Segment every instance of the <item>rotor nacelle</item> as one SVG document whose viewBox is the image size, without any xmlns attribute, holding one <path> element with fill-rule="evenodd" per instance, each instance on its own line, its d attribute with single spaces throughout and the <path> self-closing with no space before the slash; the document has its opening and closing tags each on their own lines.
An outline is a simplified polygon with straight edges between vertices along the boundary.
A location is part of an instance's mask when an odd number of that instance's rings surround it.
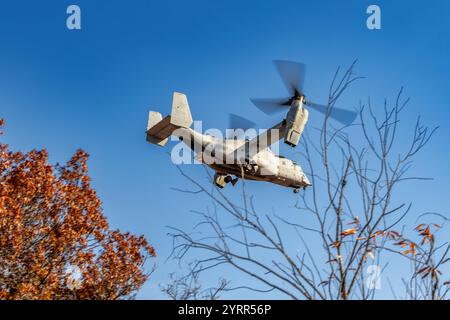
<svg viewBox="0 0 450 320">
<path fill-rule="evenodd" d="M 301 135 L 308 120 L 308 112 L 303 106 L 304 96 L 294 97 L 291 102 L 291 106 L 286 116 L 286 127 L 285 131 L 284 142 L 290 146 L 295 147 L 299 143 Z"/>
<path fill-rule="evenodd" d="M 305 97 L 303 88 L 306 66 L 300 63 L 289 61 L 279 60 L 275 60 L 274 64 L 290 96 L 283 98 L 276 98 L 250 99 L 260 110 L 269 115 L 271 115 L 283 110 L 283 108 L 290 108 L 285 119 L 286 124 L 284 133 L 284 142 L 294 148 L 299 142 L 302 133 L 308 120 L 308 112 L 304 106 L 323 114 L 327 118 L 333 119 L 346 126 L 350 125 L 355 119 L 357 115 L 356 111 L 347 110 L 334 107 L 334 105 L 329 103 L 325 105 L 315 103 L 311 101 L 305 101 Z"/>
</svg>

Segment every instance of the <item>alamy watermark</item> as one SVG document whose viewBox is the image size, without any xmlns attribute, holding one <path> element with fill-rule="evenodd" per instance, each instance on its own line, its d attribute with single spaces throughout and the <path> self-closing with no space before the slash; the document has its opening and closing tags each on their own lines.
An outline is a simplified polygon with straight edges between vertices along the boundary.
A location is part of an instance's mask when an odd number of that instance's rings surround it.
<svg viewBox="0 0 450 320">
<path fill-rule="evenodd" d="M 366 25 L 369 30 L 380 30 L 381 28 L 381 8 L 377 5 L 369 5 L 367 8 L 366 13 L 369 14 L 366 21 Z"/>
<path fill-rule="evenodd" d="M 66 20 L 66 25 L 69 30 L 81 30 L 81 10 L 79 6 L 78 5 L 74 5 L 72 4 L 67 7 L 66 13 L 69 15 Z"/>
<path fill-rule="evenodd" d="M 81 30 L 81 9 L 79 5 L 72 4 L 67 7 L 66 13 L 69 15 L 66 20 L 66 25 L 69 30 Z M 369 30 L 381 30 L 381 9 L 379 5 L 372 4 L 367 7 L 366 12 L 369 15 L 366 20 L 366 25 Z"/>
<path fill-rule="evenodd" d="M 381 270 L 380 266 L 376 265 L 369 265 L 366 270 L 366 272 L 368 276 L 366 280 L 366 284 L 368 289 L 381 289 Z"/>
<path fill-rule="evenodd" d="M 279 155 L 279 147 L 280 133 L 280 129 L 225 129 L 225 137 L 220 129 L 212 128 L 208 129 L 203 132 L 202 121 L 194 121 L 192 129 L 188 128 L 179 128 L 173 131 L 171 138 L 172 141 L 179 141 L 171 150 L 171 159 L 174 164 L 244 164 L 255 163 L 255 157 L 263 156 L 267 157 Z M 260 155 L 260 152 L 269 148 L 270 145 L 270 154 Z"/>
</svg>

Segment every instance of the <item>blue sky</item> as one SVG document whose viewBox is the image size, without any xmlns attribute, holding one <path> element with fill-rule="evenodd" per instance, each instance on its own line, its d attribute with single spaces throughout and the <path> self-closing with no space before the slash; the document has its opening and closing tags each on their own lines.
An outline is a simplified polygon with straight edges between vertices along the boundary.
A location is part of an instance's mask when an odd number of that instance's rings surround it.
<svg viewBox="0 0 450 320">
<path fill-rule="evenodd" d="M 301 61 L 308 65 L 306 88 L 310 98 L 325 103 L 328 86 L 337 65 L 345 66 L 358 58 L 357 73 L 367 78 L 354 86 L 343 98 L 341 107 L 352 108 L 369 96 L 377 103 L 386 97 L 392 99 L 402 85 L 411 102 L 404 120 L 411 124 L 419 113 L 426 125 L 441 125 L 433 140 L 416 159 L 414 170 L 424 176 L 434 177 L 434 181 L 413 184 L 401 194 L 407 198 L 416 199 L 414 212 L 435 211 L 447 214 L 450 174 L 448 168 L 450 130 L 447 122 L 450 115 L 450 19 L 450 3 L 444 0 L 426 1 L 370 1 L 360 0 L 338 1 L 104 1 L 95 0 L 59 1 L 0 1 L 0 116 L 7 120 L 4 139 L 16 149 L 48 148 L 52 162 L 64 162 L 80 147 L 90 153 L 90 172 L 103 203 L 104 211 L 113 227 L 145 235 L 157 250 L 157 271 L 140 292 L 140 298 L 161 298 L 157 284 L 165 281 L 168 272 L 178 270 L 176 265 L 165 261 L 171 249 L 171 241 L 167 234 L 167 225 L 190 227 L 189 209 L 201 209 L 206 205 L 193 196 L 181 195 L 169 188 L 187 186 L 167 155 L 168 151 L 146 143 L 144 133 L 149 109 L 159 110 L 164 114 L 170 111 L 172 91 L 185 92 L 188 97 L 194 119 L 203 121 L 203 127 L 225 128 L 227 113 L 232 112 L 249 117 L 260 123 L 267 123 L 268 118 L 251 106 L 248 97 L 280 96 L 285 91 L 271 63 L 274 58 Z M 261 208 L 271 208 L 291 214 L 289 207 L 296 201 L 292 191 L 266 184 L 250 184 Z M 69 31 L 66 27 L 66 7 L 71 4 L 80 5 L 82 14 L 82 31 Z M 369 4 L 378 4 L 382 11 L 382 30 L 371 31 L 366 28 L 366 9 Z M 199 165 L 188 170 L 196 179 L 205 179 L 204 172 Z M 318 124 L 318 114 L 312 114 L 310 122 Z M 232 198 L 239 191 L 226 190 Z M 294 151 L 284 148 L 285 155 L 292 155 Z M 233 297 L 243 297 L 246 293 L 235 293 Z"/>
</svg>

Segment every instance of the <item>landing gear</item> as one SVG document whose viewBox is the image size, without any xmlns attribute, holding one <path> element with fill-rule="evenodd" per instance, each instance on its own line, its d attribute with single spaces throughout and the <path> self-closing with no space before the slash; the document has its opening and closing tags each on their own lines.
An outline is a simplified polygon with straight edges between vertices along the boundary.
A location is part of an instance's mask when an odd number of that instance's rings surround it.
<svg viewBox="0 0 450 320">
<path fill-rule="evenodd" d="M 295 194 L 299 193 L 300 189 L 298 188 L 294 188 L 293 191 Z"/>
<path fill-rule="evenodd" d="M 214 182 L 216 186 L 223 189 L 226 184 L 232 182 L 230 183 L 234 186 L 236 183 L 238 179 L 238 178 L 233 179 L 232 176 L 228 175 L 224 175 L 218 174 L 216 173 L 214 176 Z"/>
<path fill-rule="evenodd" d="M 214 176 L 214 182 L 216 186 L 220 188 L 224 188 L 225 184 L 227 183 L 226 180 L 226 179 L 228 176 L 216 174 Z"/>
</svg>

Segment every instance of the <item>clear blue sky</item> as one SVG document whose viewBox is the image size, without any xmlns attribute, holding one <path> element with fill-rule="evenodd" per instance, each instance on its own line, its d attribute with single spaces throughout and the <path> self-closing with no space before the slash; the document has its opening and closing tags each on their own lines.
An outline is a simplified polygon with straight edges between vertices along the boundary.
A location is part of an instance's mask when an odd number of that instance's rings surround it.
<svg viewBox="0 0 450 320">
<path fill-rule="evenodd" d="M 257 122 L 267 122 L 267 117 L 253 108 L 247 98 L 284 95 L 284 89 L 271 64 L 272 59 L 300 60 L 308 65 L 306 88 L 310 97 L 319 102 L 324 102 L 332 75 L 338 65 L 346 65 L 359 58 L 356 72 L 368 78 L 352 88 L 342 101 L 351 109 L 370 95 L 374 101 L 393 97 L 402 85 L 411 101 L 405 121 L 411 121 L 420 113 L 426 124 L 442 126 L 433 140 L 417 158 L 414 171 L 436 179 L 432 182 L 412 184 L 403 195 L 416 200 L 413 212 L 436 211 L 447 214 L 449 209 L 450 174 L 448 168 L 450 130 L 448 123 L 450 116 L 450 2 L 445 0 L 425 1 L 369 1 L 363 0 L 333 1 L 143 1 L 101 1 L 97 0 L 47 1 L 0 0 L 0 116 L 7 120 L 4 139 L 16 149 L 48 148 L 52 162 L 64 162 L 79 147 L 90 153 L 90 172 L 103 203 L 104 211 L 113 227 L 145 235 L 155 247 L 159 256 L 155 261 L 158 269 L 138 295 L 142 298 L 160 298 L 158 283 L 166 281 L 168 271 L 176 271 L 176 265 L 164 262 L 172 248 L 166 225 L 185 227 L 190 225 L 189 209 L 201 209 L 206 205 L 193 196 L 181 195 L 169 188 L 186 186 L 186 182 L 170 162 L 166 150 L 146 143 L 144 134 L 149 108 L 168 113 L 173 90 L 187 93 L 194 119 L 204 120 L 204 127 L 225 127 L 227 112 L 233 112 L 252 117 Z M 291 191 L 266 184 L 252 184 L 251 188 L 261 207 L 274 208 L 288 215 L 296 197 Z M 366 28 L 366 9 L 369 4 L 379 4 L 382 11 L 382 30 L 372 32 Z M 82 13 L 82 31 L 69 31 L 66 27 L 66 9 L 69 4 L 80 5 Z M 199 179 L 205 179 L 203 168 L 198 166 L 188 171 Z M 233 293 L 229 297 L 243 297 L 246 293 Z M 317 114 L 312 114 L 311 123 L 317 122 Z M 239 191 L 228 189 L 230 196 Z"/>
</svg>

